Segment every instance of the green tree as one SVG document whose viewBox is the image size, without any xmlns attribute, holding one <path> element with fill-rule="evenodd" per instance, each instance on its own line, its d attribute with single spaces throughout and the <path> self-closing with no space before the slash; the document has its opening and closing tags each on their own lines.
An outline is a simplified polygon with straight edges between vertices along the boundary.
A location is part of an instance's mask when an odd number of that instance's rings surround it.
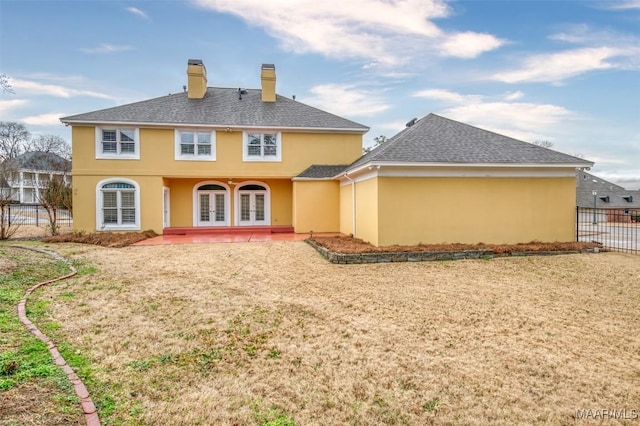
<svg viewBox="0 0 640 426">
<path fill-rule="evenodd" d="M 382 145 L 388 141 L 387 137 L 383 135 L 380 135 L 374 138 L 374 145 L 369 147 L 364 147 L 363 150 L 363 154 L 366 154 L 370 152 L 374 149 L 381 145 Z"/>
</svg>

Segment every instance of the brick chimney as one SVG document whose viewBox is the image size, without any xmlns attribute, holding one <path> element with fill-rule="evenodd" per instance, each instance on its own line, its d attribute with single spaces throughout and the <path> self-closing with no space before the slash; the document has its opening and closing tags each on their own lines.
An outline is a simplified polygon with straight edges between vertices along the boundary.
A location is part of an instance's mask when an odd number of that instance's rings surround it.
<svg viewBox="0 0 640 426">
<path fill-rule="evenodd" d="M 275 89 L 276 81 L 275 64 L 262 64 L 261 75 L 262 101 L 265 102 L 276 102 L 276 93 Z"/>
<path fill-rule="evenodd" d="M 203 99 L 207 91 L 207 86 L 206 69 L 201 59 L 189 59 L 187 72 L 188 80 L 188 99 Z"/>
</svg>

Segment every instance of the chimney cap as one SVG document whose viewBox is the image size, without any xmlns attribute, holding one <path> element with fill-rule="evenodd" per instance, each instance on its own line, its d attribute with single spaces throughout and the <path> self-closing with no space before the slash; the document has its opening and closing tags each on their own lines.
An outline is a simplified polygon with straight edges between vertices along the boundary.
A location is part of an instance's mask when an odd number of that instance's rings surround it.
<svg viewBox="0 0 640 426">
<path fill-rule="evenodd" d="M 188 65 L 204 65 L 202 60 L 200 59 L 189 59 L 188 61 Z"/>
<path fill-rule="evenodd" d="M 268 64 L 264 63 L 266 64 L 262 64 L 262 69 L 271 69 L 275 70 L 275 64 Z"/>
</svg>

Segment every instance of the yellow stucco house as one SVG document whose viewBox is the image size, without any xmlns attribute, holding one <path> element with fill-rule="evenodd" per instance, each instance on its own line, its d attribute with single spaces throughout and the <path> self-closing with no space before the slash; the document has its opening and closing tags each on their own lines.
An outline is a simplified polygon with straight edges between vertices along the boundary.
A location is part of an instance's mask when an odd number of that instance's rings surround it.
<svg viewBox="0 0 640 426">
<path fill-rule="evenodd" d="M 379 245 L 453 242 L 515 243 L 532 241 L 572 241 L 575 227 L 575 170 L 592 166 L 590 162 L 433 115 L 409 122 L 406 129 L 363 157 L 361 136 L 369 130 L 366 126 L 276 94 L 275 66 L 264 63 L 261 72 L 261 89 L 244 89 L 208 87 L 205 67 L 201 60 L 188 60 L 188 85 L 185 92 L 60 119 L 72 127 L 74 218 L 74 229 L 84 231 L 127 231 L 151 229 L 159 233 L 211 232 L 256 229 L 274 232 L 343 232 Z"/>
</svg>

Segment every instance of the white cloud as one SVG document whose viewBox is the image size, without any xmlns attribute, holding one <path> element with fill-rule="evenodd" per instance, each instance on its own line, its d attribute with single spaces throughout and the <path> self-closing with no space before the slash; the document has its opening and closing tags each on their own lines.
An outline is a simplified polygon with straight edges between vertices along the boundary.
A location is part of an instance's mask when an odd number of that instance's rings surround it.
<svg viewBox="0 0 640 426">
<path fill-rule="evenodd" d="M 446 103 L 461 104 L 468 102 L 475 102 L 479 101 L 482 97 L 475 95 L 463 95 L 456 92 L 451 91 L 443 89 L 427 89 L 416 92 L 411 96 L 419 97 L 441 101 Z"/>
<path fill-rule="evenodd" d="M 474 58 L 484 53 L 495 49 L 503 45 L 504 41 L 492 35 L 484 33 L 464 32 L 453 34 L 444 38 L 443 42 L 439 46 L 440 49 L 444 56 L 452 56 L 462 58 Z"/>
<path fill-rule="evenodd" d="M 305 103 L 338 115 L 351 116 L 371 116 L 387 110 L 390 106 L 386 103 L 377 95 L 367 91 L 357 89 L 355 85 L 345 84 L 326 84 L 312 87 L 309 91 L 315 95 L 304 100 Z"/>
<path fill-rule="evenodd" d="M 143 11 L 141 9 L 134 7 L 126 7 L 125 10 L 146 20 L 150 20 L 149 16 Z"/>
<path fill-rule="evenodd" d="M 453 119 L 467 123 L 481 125 L 488 129 L 524 140 L 532 142 L 538 139 L 550 139 L 546 131 L 550 131 L 553 126 L 561 123 L 573 114 L 563 107 L 547 104 L 496 102 L 483 102 L 474 104 L 463 105 L 447 109 L 444 114 Z"/>
<path fill-rule="evenodd" d="M 433 23 L 434 19 L 447 17 L 451 12 L 444 0 L 354 0 L 344 1 L 337 5 L 333 2 L 310 0 L 276 0 L 267 2 L 260 0 L 192 0 L 195 4 L 213 11 L 232 14 L 241 18 L 249 24 L 261 27 L 278 40 L 284 49 L 299 53 L 313 52 L 339 58 L 357 58 L 382 64 L 386 66 L 404 64 L 419 56 L 423 60 L 426 53 L 465 58 L 472 58 L 502 45 L 503 41 L 489 34 L 469 32 L 449 33 L 441 30 Z"/>
<path fill-rule="evenodd" d="M 508 83 L 531 82 L 559 82 L 568 78 L 591 71 L 618 68 L 619 64 L 613 60 L 617 57 L 632 55 L 634 51 L 608 47 L 576 49 L 557 53 L 534 55 L 524 60 L 522 66 L 515 70 L 493 74 L 490 79 Z"/>
<path fill-rule="evenodd" d="M 462 94 L 452 91 L 441 89 L 427 89 L 416 92 L 413 96 L 437 101 L 447 105 L 441 112 L 446 117 L 507 135 L 530 142 L 540 139 L 549 139 L 554 127 L 572 116 L 570 111 L 562 107 L 549 104 L 539 104 L 523 102 L 511 102 L 524 97 L 523 93 L 519 91 L 496 96 L 492 99 L 485 96 Z"/>
<path fill-rule="evenodd" d="M 12 99 L 6 100 L 2 99 L 4 100 L 0 100 L 0 114 L 6 116 L 10 110 L 17 109 L 30 103 L 24 99 Z"/>
<path fill-rule="evenodd" d="M 47 113 L 39 115 L 24 117 L 19 120 L 29 125 L 40 126 L 61 125 L 60 118 L 69 115 L 64 113 Z"/>
<path fill-rule="evenodd" d="M 90 48 L 81 48 L 77 49 L 84 53 L 91 54 L 106 54 L 124 51 L 133 50 L 133 47 L 128 45 L 114 45 L 103 43 L 98 46 Z"/>
<path fill-rule="evenodd" d="M 520 91 L 515 91 L 517 92 L 509 92 L 505 93 L 502 97 L 505 101 L 513 101 L 519 99 L 521 99 L 524 95 L 524 93 Z"/>
<path fill-rule="evenodd" d="M 70 98 L 76 96 L 84 96 L 111 100 L 115 99 L 113 96 L 91 90 L 77 89 L 55 84 L 48 84 L 29 80 L 25 80 L 13 78 L 11 81 L 12 86 L 25 92 L 31 92 L 40 95 L 45 95 L 63 98 Z"/>
<path fill-rule="evenodd" d="M 602 7 L 606 9 L 615 10 L 623 10 L 636 9 L 640 9 L 640 0 L 620 0 L 615 2 L 611 1 L 606 2 Z"/>
</svg>

